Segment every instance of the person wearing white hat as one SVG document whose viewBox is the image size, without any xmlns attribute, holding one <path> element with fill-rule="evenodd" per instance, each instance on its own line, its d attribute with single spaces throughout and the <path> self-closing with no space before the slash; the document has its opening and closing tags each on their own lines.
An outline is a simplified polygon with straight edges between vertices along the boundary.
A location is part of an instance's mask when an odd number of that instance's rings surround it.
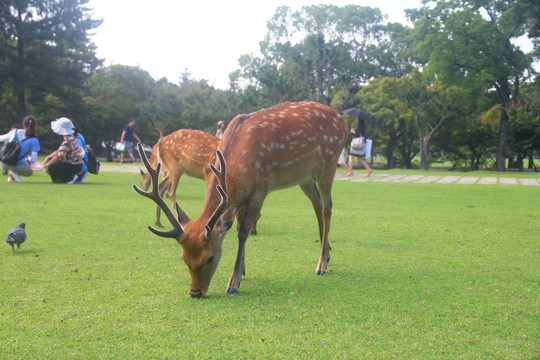
<svg viewBox="0 0 540 360">
<path fill-rule="evenodd" d="M 44 164 L 47 172 L 51 177 L 53 183 L 60 183 L 73 184 L 77 178 L 77 174 L 81 171 L 85 153 L 74 136 L 75 131 L 75 127 L 72 121 L 64 116 L 51 122 L 51 129 L 57 134 L 63 136 L 64 140 L 58 149 L 47 157 Z"/>
</svg>

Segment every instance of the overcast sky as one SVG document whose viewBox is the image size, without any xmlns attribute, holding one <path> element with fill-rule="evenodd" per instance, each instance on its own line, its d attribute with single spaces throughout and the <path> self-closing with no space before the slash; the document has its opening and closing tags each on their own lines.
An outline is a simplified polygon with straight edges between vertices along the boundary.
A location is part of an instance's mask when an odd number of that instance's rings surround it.
<svg viewBox="0 0 540 360">
<path fill-rule="evenodd" d="M 306 0 L 232 0 L 228 1 L 164 0 L 90 0 L 87 6 L 91 8 L 94 19 L 104 19 L 103 24 L 95 30 L 93 40 L 97 47 L 97 56 L 105 60 L 104 65 L 117 64 L 136 66 L 148 71 L 155 80 L 165 77 L 172 83 L 177 83 L 181 75 L 187 68 L 194 79 L 207 79 L 212 86 L 223 89 L 228 88 L 228 74 L 239 68 L 238 59 L 243 54 L 258 53 L 259 43 L 266 35 L 266 22 L 272 18 L 276 8 L 285 4 L 294 10 L 299 10 L 302 6 L 320 4 L 321 2 Z M 406 23 L 404 9 L 420 7 L 421 0 L 382 0 L 378 2 L 359 0 L 328 0 L 321 3 L 342 6 L 350 4 L 377 7 L 388 16 L 390 21 Z"/>
</svg>

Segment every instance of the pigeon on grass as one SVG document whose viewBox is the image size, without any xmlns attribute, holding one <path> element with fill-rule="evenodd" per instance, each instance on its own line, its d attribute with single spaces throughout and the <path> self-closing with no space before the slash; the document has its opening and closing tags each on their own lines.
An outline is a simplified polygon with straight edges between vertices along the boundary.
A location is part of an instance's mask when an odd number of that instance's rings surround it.
<svg viewBox="0 0 540 360">
<path fill-rule="evenodd" d="M 25 242 L 27 235 L 26 237 L 25 227 L 26 223 L 22 222 L 15 227 L 9 230 L 8 231 L 6 235 L 6 242 L 11 245 L 14 254 L 15 248 L 14 249 L 15 243 L 20 250 L 20 245 Z"/>
</svg>

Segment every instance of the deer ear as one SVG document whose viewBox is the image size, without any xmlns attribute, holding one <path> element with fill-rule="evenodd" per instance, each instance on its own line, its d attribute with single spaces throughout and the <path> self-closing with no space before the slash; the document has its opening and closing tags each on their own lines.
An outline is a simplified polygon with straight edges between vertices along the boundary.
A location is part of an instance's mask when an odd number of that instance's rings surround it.
<svg viewBox="0 0 540 360">
<path fill-rule="evenodd" d="M 220 231 L 228 231 L 232 226 L 235 218 L 236 210 L 237 210 L 236 206 L 231 206 L 229 209 L 224 212 L 220 219 Z"/>
<path fill-rule="evenodd" d="M 227 232 L 231 228 L 235 218 L 236 210 L 236 206 L 232 206 L 222 214 L 219 220 L 218 231 L 223 232 Z M 212 230 L 207 224 L 204 231 L 200 234 L 200 239 L 205 242 L 209 242 L 212 236 Z"/>
</svg>

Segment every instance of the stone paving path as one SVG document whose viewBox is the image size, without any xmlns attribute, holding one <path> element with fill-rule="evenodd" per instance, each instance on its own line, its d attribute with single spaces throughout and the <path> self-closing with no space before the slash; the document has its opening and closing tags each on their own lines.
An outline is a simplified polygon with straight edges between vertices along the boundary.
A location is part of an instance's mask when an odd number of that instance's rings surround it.
<svg viewBox="0 0 540 360">
<path fill-rule="evenodd" d="M 536 186 L 540 186 L 540 180 L 532 178 L 500 178 L 489 176 L 482 177 L 474 176 L 451 175 L 445 176 L 407 175 L 395 175 L 375 172 L 369 177 L 365 174 L 355 174 L 350 177 L 346 177 L 342 174 L 337 174 L 335 180 L 343 181 L 362 182 L 382 182 L 405 183 L 423 183 L 446 184 L 469 184 L 492 185 L 515 185 Z"/>
<path fill-rule="evenodd" d="M 367 178 L 367 174 L 355 174 L 350 177 L 346 177 L 341 174 L 336 175 L 335 180 L 343 181 L 364 182 L 382 182 L 405 183 L 424 183 L 447 184 L 469 184 L 492 185 L 513 185 L 540 186 L 540 180 L 532 178 L 500 178 L 489 176 L 482 177 L 474 176 L 449 175 L 447 176 L 413 175 L 394 175 L 376 172 Z M 103 164 L 99 170 L 103 172 L 120 172 L 139 173 L 139 169 L 144 167 L 140 162 L 139 164 L 109 165 Z"/>
</svg>

